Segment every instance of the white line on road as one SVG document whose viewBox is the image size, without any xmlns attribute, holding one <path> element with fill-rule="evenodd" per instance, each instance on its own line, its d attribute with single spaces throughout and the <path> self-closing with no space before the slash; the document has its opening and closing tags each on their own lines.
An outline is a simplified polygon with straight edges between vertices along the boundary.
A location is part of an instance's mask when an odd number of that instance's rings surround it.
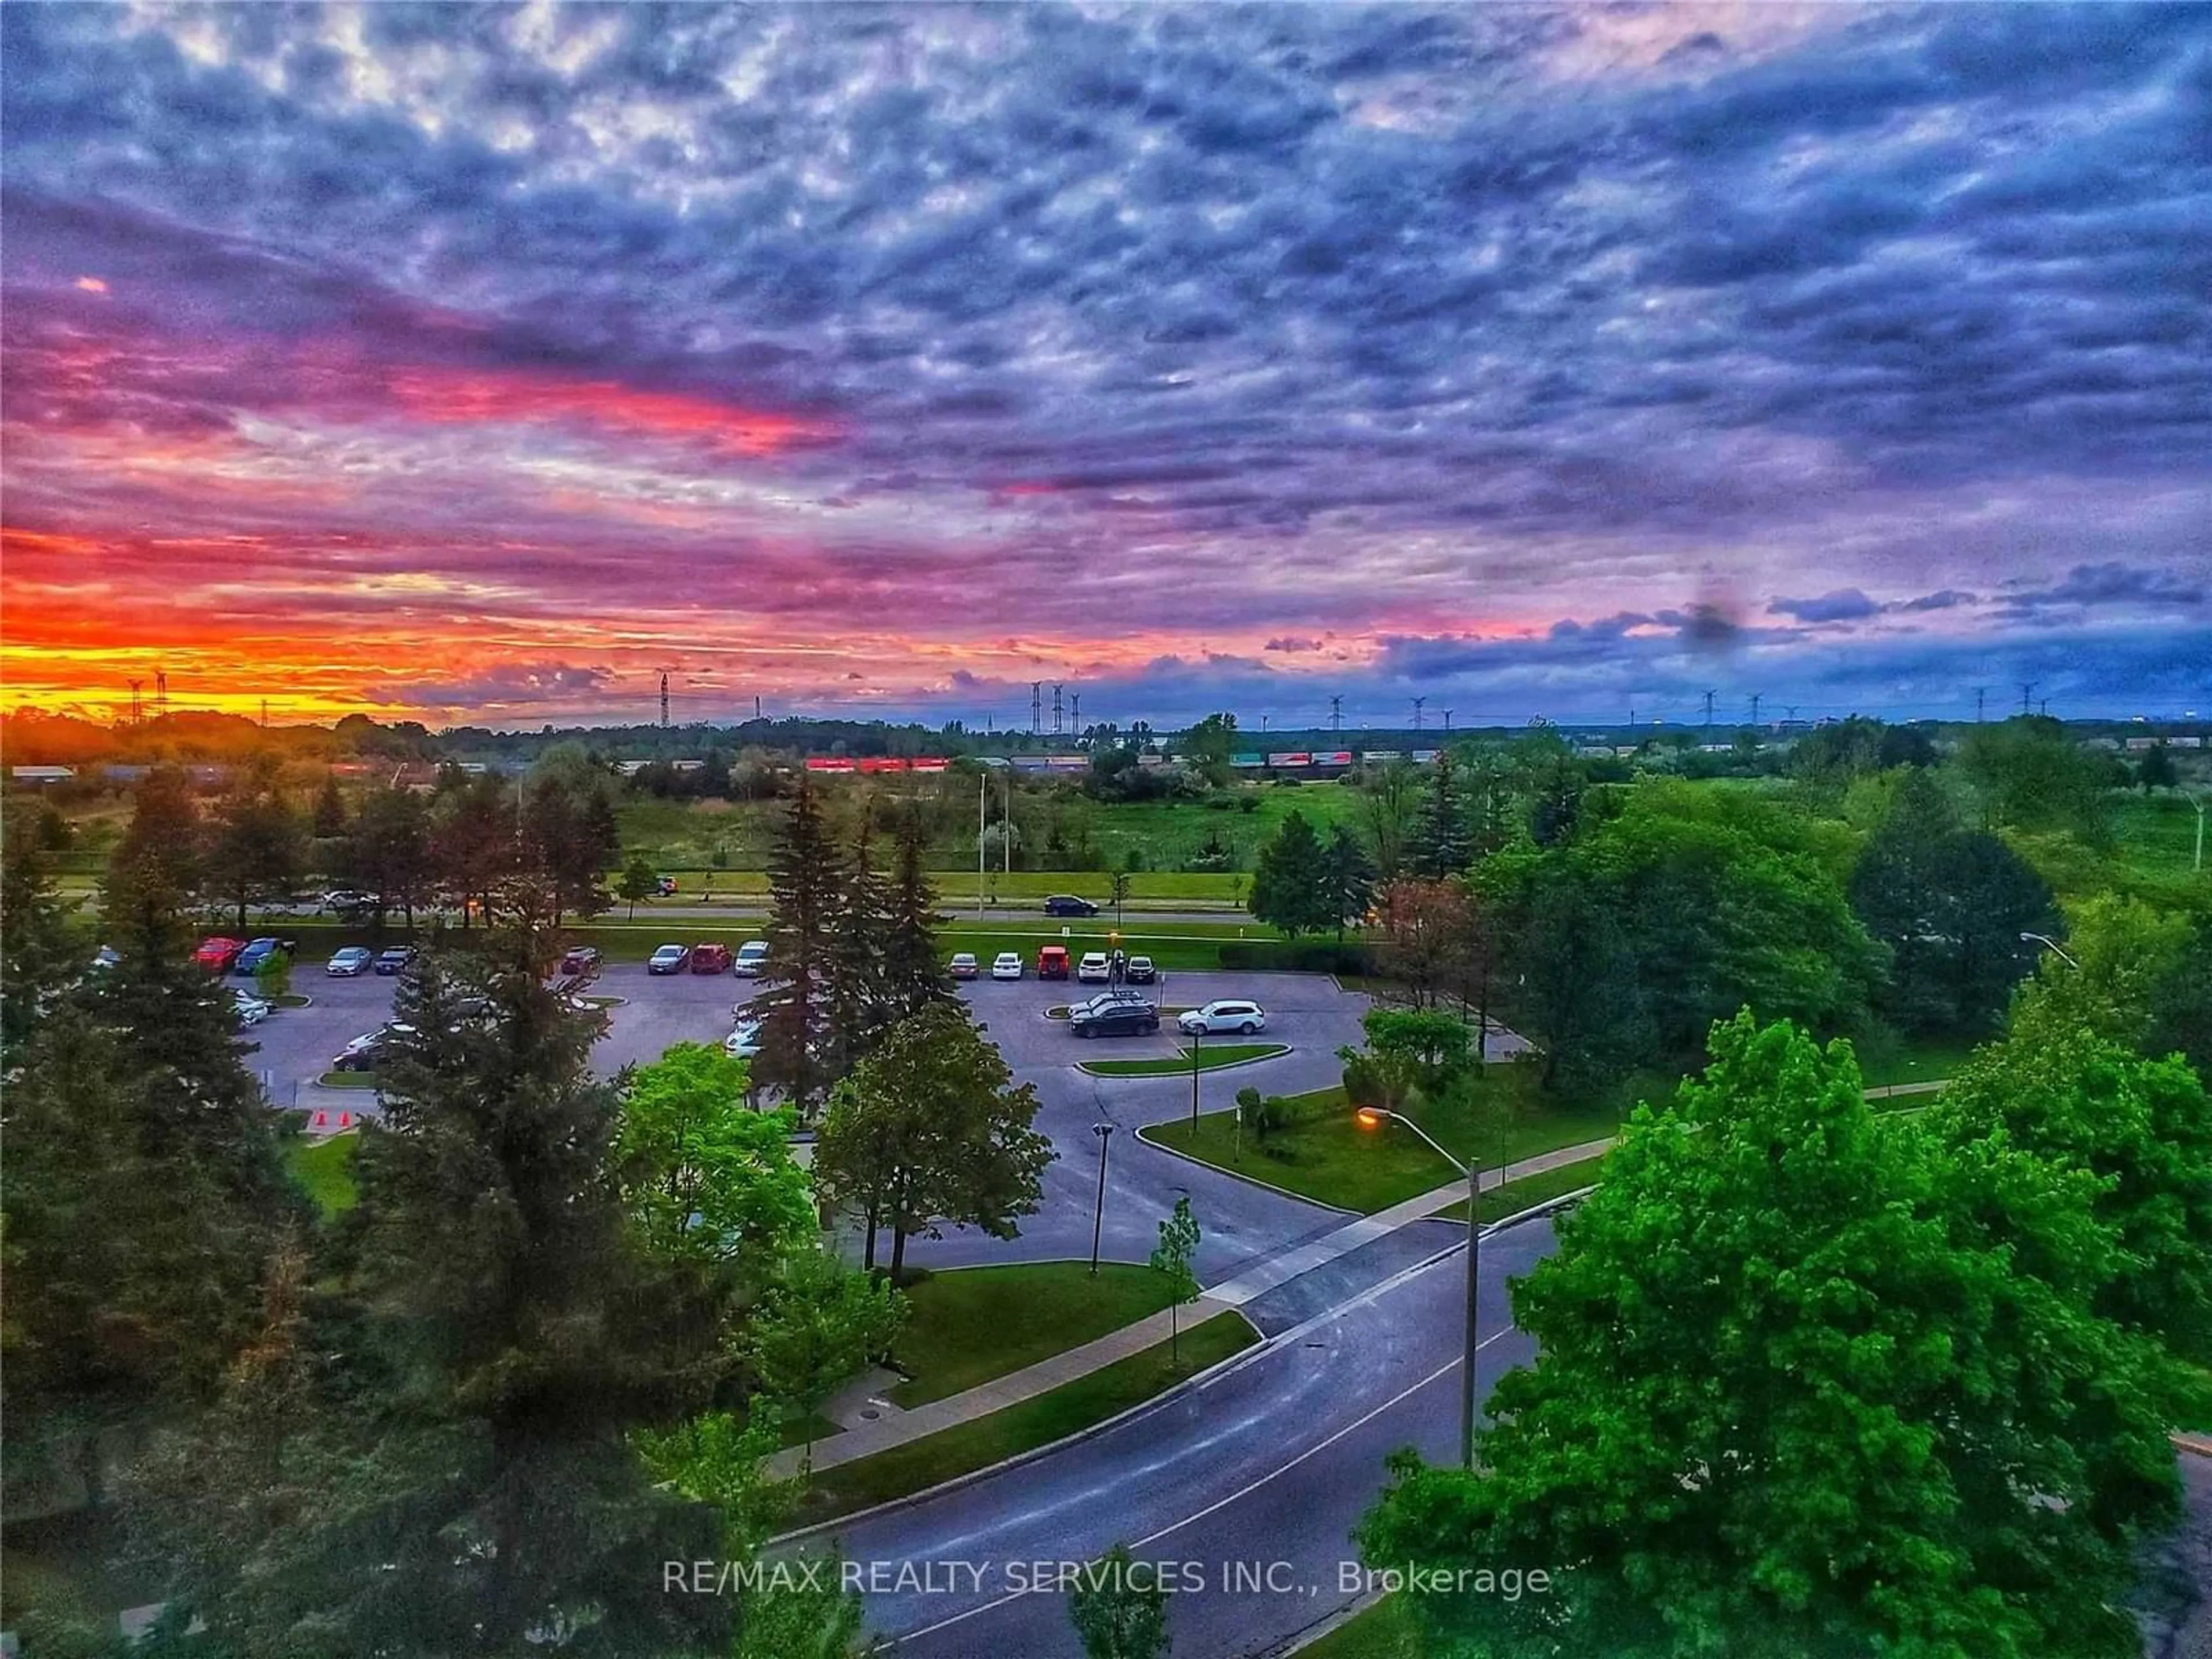
<svg viewBox="0 0 2212 1659">
<path fill-rule="evenodd" d="M 1460 1367 L 1462 1358 L 1455 1358 L 1269 1473 L 1217 1501 L 1138 1540 L 1131 1546 L 1133 1550 L 1150 1545 L 1245 1498 L 1353 1432 Z M 1012 1592 L 895 1638 L 901 1643 L 917 1640 L 1039 1591 L 1032 1588 Z M 1516 1328 L 1509 1325 L 1477 1343 L 1478 1352 Z"/>
</svg>

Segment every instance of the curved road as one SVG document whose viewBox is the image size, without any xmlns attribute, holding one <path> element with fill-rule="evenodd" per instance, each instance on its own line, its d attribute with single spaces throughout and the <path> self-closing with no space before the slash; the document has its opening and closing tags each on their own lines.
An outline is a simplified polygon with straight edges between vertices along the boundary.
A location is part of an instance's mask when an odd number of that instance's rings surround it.
<svg viewBox="0 0 2212 1659">
<path fill-rule="evenodd" d="M 1219 1659 L 1268 1653 L 1358 1595 L 1351 1530 L 1381 1488 L 1386 1454 L 1410 1443 L 1434 1460 L 1455 1454 L 1463 1256 L 1452 1249 L 1268 1341 L 1205 1382 L 1060 1449 L 904 1506 L 819 1529 L 800 1548 L 836 1537 L 854 1568 L 879 1586 L 865 1595 L 870 1626 L 915 1659 L 1041 1659 L 1079 1653 L 1063 1595 L 1048 1588 L 1060 1565 L 1092 1562 L 1116 1540 L 1131 1543 L 1139 1558 L 1173 1565 L 1170 1625 L 1177 1659 Z M 1551 1249 L 1552 1228 L 1540 1219 L 1492 1237 L 1483 1255 L 1481 1386 L 1531 1355 L 1532 1344 L 1509 1323 L 1505 1284 Z M 1421 1223 L 1432 1243 L 1458 1230 Z M 1265 1320 L 1264 1297 L 1249 1310 Z"/>
</svg>

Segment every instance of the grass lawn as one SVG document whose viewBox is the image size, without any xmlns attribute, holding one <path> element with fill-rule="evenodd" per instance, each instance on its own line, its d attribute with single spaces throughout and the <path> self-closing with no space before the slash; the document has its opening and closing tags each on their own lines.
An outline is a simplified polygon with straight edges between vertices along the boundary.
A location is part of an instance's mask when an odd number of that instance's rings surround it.
<svg viewBox="0 0 2212 1659">
<path fill-rule="evenodd" d="M 359 1142 L 357 1133 L 348 1133 L 319 1141 L 297 1137 L 285 1143 L 284 1161 L 294 1179 L 312 1198 L 325 1218 L 332 1218 L 351 1208 L 358 1200 L 352 1165 Z"/>
<path fill-rule="evenodd" d="M 1079 1069 L 1093 1075 L 1109 1077 L 1150 1076 L 1188 1073 L 1193 1068 L 1190 1048 L 1182 1048 L 1176 1056 L 1121 1060 L 1104 1060 L 1082 1063 Z M 1253 1042 L 1200 1046 L 1196 1070 L 1203 1072 L 1288 1053 L 1288 1044 Z"/>
<path fill-rule="evenodd" d="M 907 1289 L 911 1313 L 895 1348 L 895 1358 L 911 1380 L 894 1387 L 888 1397 L 908 1408 L 955 1394 L 1131 1324 L 1168 1305 L 1166 1283 L 1149 1267 L 1104 1262 L 1093 1279 L 1085 1262 L 1048 1262 L 938 1272 Z"/>
<path fill-rule="evenodd" d="M 792 1523 L 806 1526 L 912 1493 L 1058 1440 L 1150 1399 L 1187 1376 L 1258 1341 L 1258 1334 L 1240 1314 L 1224 1311 L 1182 1333 L 1180 1364 L 1170 1364 L 1168 1344 L 1163 1343 L 1031 1400 L 896 1448 L 821 1471 L 801 1498 Z"/>
<path fill-rule="evenodd" d="M 1388 1595 L 1317 1641 L 1298 1650 L 1303 1659 L 1422 1659 L 1421 1633 L 1403 1596 Z"/>
<path fill-rule="evenodd" d="M 1595 1183 L 1603 1159 L 1595 1157 L 1510 1182 L 1502 1187 L 1481 1195 L 1480 1213 L 1484 1223 L 1492 1222 Z M 1455 1206 L 1450 1213 L 1463 1218 L 1464 1206 Z"/>
<path fill-rule="evenodd" d="M 1201 1115 L 1194 1135 L 1188 1119 L 1147 1127 L 1146 1138 L 1174 1151 L 1340 1208 L 1370 1213 L 1447 1183 L 1457 1172 L 1404 1130 L 1366 1131 L 1358 1127 L 1340 1088 L 1294 1097 L 1302 1104 L 1319 1109 L 1316 1116 L 1273 1137 L 1264 1152 L 1248 1133 L 1238 1158 L 1234 1111 Z M 1486 1125 L 1479 1111 L 1466 1109 L 1431 1110 L 1419 1118 L 1422 1127 L 1463 1159 L 1476 1156 L 1485 1168 L 1610 1135 L 1617 1130 L 1620 1114 L 1613 1107 L 1547 1100 L 1527 1070 L 1493 1067 L 1485 1086 L 1502 1121 Z"/>
<path fill-rule="evenodd" d="M 1954 1037 L 1927 1038 L 1915 1037 L 1888 1043 L 1871 1042 L 1856 1045 L 1863 1082 L 1869 1089 L 1899 1084 L 1944 1079 L 1952 1077 L 1977 1045 L 1972 1040 Z"/>
<path fill-rule="evenodd" d="M 372 1090 L 377 1087 L 378 1079 L 374 1072 L 345 1071 L 331 1071 L 321 1074 L 317 1080 L 318 1086 L 333 1089 Z"/>
</svg>

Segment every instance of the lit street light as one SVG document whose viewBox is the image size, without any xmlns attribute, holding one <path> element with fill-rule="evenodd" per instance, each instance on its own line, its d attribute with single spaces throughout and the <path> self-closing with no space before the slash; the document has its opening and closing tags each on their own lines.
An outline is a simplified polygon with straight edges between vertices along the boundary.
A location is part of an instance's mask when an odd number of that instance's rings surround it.
<svg viewBox="0 0 2212 1659">
<path fill-rule="evenodd" d="M 1480 1224 L 1478 1215 L 1479 1180 L 1475 1170 L 1443 1147 L 1414 1121 L 1397 1112 L 1378 1108 L 1358 1108 L 1355 1121 L 1363 1128 L 1379 1131 L 1387 1121 L 1394 1121 L 1412 1131 L 1466 1178 L 1468 1186 L 1467 1254 L 1465 1280 L 1465 1322 L 1461 1399 L 1461 1445 L 1462 1466 L 1471 1471 L 1474 1468 L 1474 1433 L 1476 1403 L 1476 1361 L 1478 1345 L 1478 1304 Z"/>
<path fill-rule="evenodd" d="M 2079 969 L 2080 964 L 2057 941 L 2044 934 L 2032 932 L 2023 932 L 2019 935 L 2022 942 L 2038 942 L 2049 948 L 2070 967 Z"/>
</svg>

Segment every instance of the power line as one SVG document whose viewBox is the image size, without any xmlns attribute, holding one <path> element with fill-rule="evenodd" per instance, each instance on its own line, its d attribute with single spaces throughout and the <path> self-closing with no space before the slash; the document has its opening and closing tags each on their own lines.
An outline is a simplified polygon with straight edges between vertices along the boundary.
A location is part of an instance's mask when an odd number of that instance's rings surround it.
<svg viewBox="0 0 2212 1659">
<path fill-rule="evenodd" d="M 1709 736 L 1712 724 L 1715 700 L 1717 694 L 1715 690 L 1708 690 L 1703 694 L 1705 704 L 1705 728 Z"/>
<path fill-rule="evenodd" d="M 1423 708 L 1426 700 L 1425 696 L 1416 696 L 1412 699 L 1413 712 L 1413 729 L 1417 732 L 1422 730 L 1423 720 Z"/>
<path fill-rule="evenodd" d="M 2037 682 L 2026 682 L 2019 684 L 2021 693 L 2021 712 L 2023 717 L 2030 714 L 2033 694 Z"/>
<path fill-rule="evenodd" d="M 1332 696 L 1329 700 L 1330 703 L 1330 724 L 1332 731 L 1341 731 L 1341 696 Z"/>
</svg>

